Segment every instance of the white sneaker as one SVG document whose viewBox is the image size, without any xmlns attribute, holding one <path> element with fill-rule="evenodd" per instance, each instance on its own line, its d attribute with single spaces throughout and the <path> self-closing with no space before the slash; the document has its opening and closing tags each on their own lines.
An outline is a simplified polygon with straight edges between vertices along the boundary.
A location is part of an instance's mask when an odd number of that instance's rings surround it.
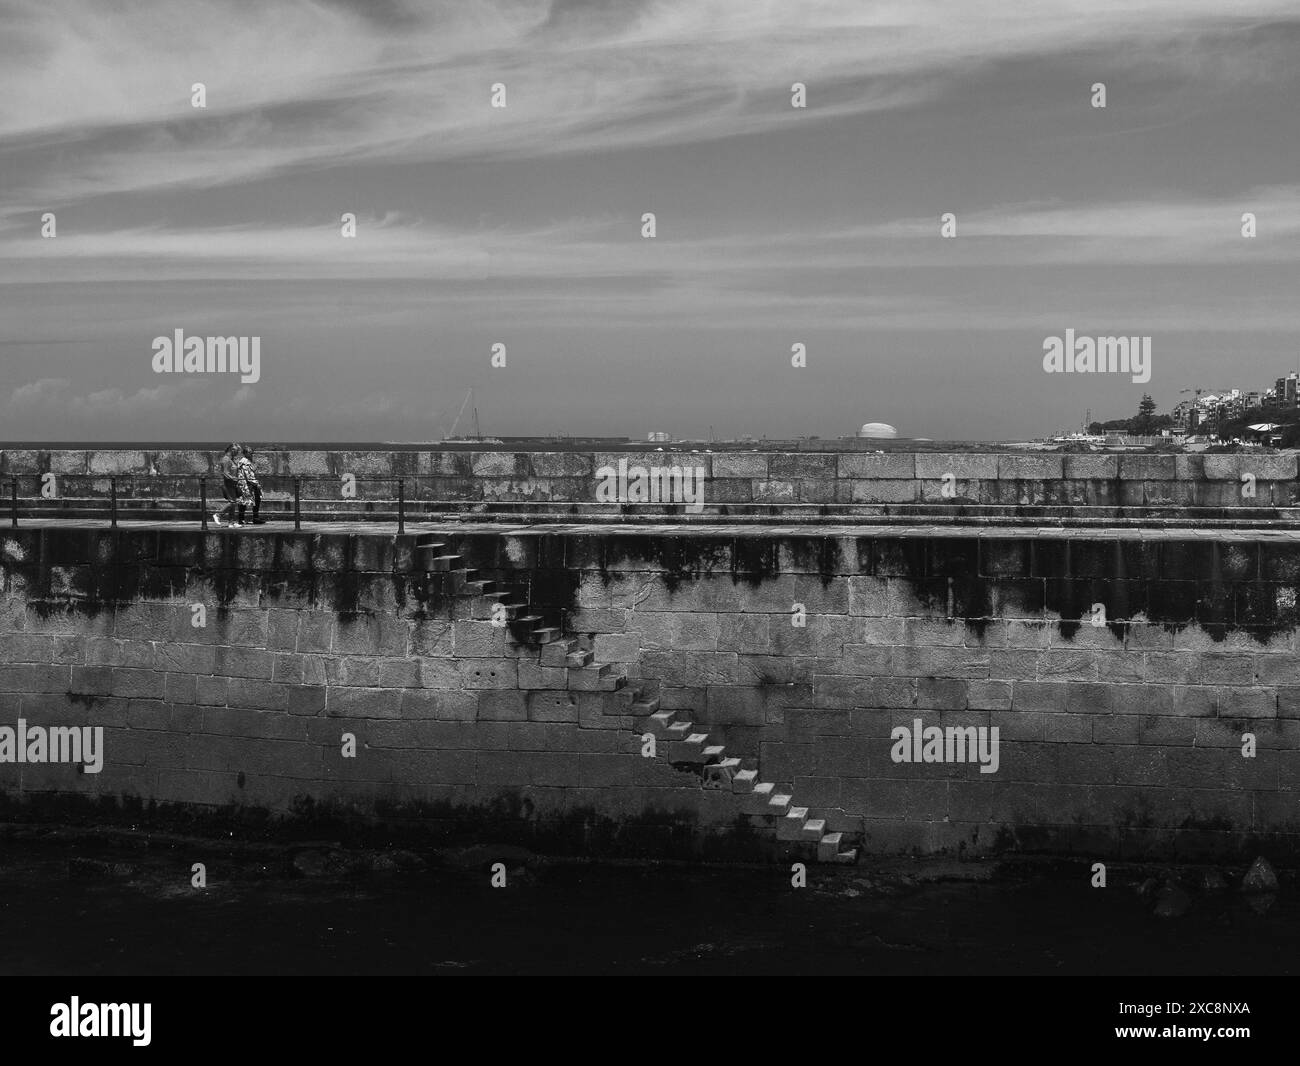
<svg viewBox="0 0 1300 1066">
<path fill-rule="evenodd" d="M 214 513 L 212 517 L 212 521 L 216 526 L 220 527 L 224 524 L 221 519 L 219 513 Z"/>
</svg>

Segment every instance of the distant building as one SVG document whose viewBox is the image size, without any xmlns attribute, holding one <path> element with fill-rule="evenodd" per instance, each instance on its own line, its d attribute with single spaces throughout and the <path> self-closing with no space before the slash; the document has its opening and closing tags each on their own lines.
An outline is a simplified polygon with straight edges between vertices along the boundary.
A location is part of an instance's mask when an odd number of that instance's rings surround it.
<svg viewBox="0 0 1300 1066">
<path fill-rule="evenodd" d="M 669 442 L 673 439 L 670 434 L 660 431 L 653 431 L 648 434 L 648 441 L 653 442 Z"/>
<path fill-rule="evenodd" d="M 1289 409 L 1295 408 L 1297 404 L 1297 374 L 1293 372 L 1286 377 L 1277 379 L 1274 391 L 1276 406 Z"/>
<path fill-rule="evenodd" d="M 859 438 L 896 438 L 898 433 L 895 427 L 882 423 L 873 422 L 863 424 L 861 428 L 855 435 Z"/>
</svg>

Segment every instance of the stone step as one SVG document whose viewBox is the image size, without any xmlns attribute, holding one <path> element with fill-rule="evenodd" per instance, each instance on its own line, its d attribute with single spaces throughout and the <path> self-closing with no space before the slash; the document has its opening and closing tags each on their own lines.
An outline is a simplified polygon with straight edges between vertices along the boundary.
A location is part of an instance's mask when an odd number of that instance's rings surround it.
<svg viewBox="0 0 1300 1066">
<path fill-rule="evenodd" d="M 733 793 L 742 794 L 751 793 L 757 781 L 757 770 L 741 769 L 734 773 L 732 779 L 732 787 Z"/>
<path fill-rule="evenodd" d="M 801 830 L 801 835 L 802 839 L 819 842 L 825 833 L 826 823 L 824 819 L 816 818 L 805 820 Z"/>
<path fill-rule="evenodd" d="M 592 663 L 594 656 L 592 651 L 588 649 L 580 649 L 569 652 L 565 658 L 565 665 L 571 669 L 581 669 Z"/>
<path fill-rule="evenodd" d="M 460 567 L 452 569 L 450 572 L 452 591 L 460 595 L 469 584 L 477 578 L 478 572 L 477 568 Z"/>
<path fill-rule="evenodd" d="M 858 856 L 858 848 L 853 848 L 848 850 L 841 852 L 835 857 L 834 862 L 840 864 L 849 865 L 856 864 Z"/>
<path fill-rule="evenodd" d="M 808 815 L 808 808 L 789 806 L 779 821 L 777 836 L 779 840 L 792 841 L 804 839 L 803 832 L 803 827 Z"/>
<path fill-rule="evenodd" d="M 725 745 L 711 745 L 704 747 L 703 752 L 706 764 L 710 764 L 719 762 L 724 758 L 725 750 Z"/>
<path fill-rule="evenodd" d="M 445 544 L 439 543 L 433 543 L 426 545 L 418 546 L 413 553 L 414 568 L 419 571 L 428 571 L 433 569 L 433 560 L 445 554 Z"/>
<path fill-rule="evenodd" d="M 650 715 L 645 729 L 659 737 L 667 737 L 673 723 L 674 711 L 663 711 Z"/>
<path fill-rule="evenodd" d="M 567 657 L 576 647 L 576 640 L 566 638 L 552 641 L 543 648 L 540 660 L 540 664 L 545 667 L 565 667 L 567 663 Z"/>
<path fill-rule="evenodd" d="M 682 721 L 674 721 L 670 725 L 667 731 L 668 739 L 684 741 L 691 734 L 692 726 L 692 722 Z"/>
<path fill-rule="evenodd" d="M 823 835 L 818 842 L 817 857 L 817 862 L 834 862 L 839 854 L 844 833 L 838 831 Z"/>
<path fill-rule="evenodd" d="M 507 622 L 511 621 L 518 613 L 518 606 L 505 603 L 499 598 L 508 594 L 500 593 L 487 593 L 486 595 L 473 599 L 467 598 L 463 601 L 470 604 L 471 617 L 475 619 L 495 621 L 502 618 Z"/>
<path fill-rule="evenodd" d="M 606 708 L 605 714 L 616 714 L 626 716 L 633 716 L 632 707 L 636 694 L 631 685 L 631 680 L 627 679 L 621 687 L 611 690 L 607 693 Z"/>
<path fill-rule="evenodd" d="M 748 813 L 755 815 L 770 816 L 775 814 L 770 805 L 771 798 L 775 793 L 775 785 L 770 782 L 757 782 L 749 792 L 747 807 Z"/>
<path fill-rule="evenodd" d="M 461 561 L 461 556 L 457 555 L 443 555 L 432 557 L 429 568 L 430 572 L 448 573 L 452 571 L 456 564 Z"/>
<path fill-rule="evenodd" d="M 769 800 L 769 806 L 771 813 L 783 815 L 789 811 L 792 800 L 792 796 L 788 794 L 774 793 Z"/>
<path fill-rule="evenodd" d="M 705 760 L 704 750 L 707 740 L 707 734 L 699 733 L 691 733 L 682 740 L 672 742 L 669 751 L 669 761 L 675 763 L 681 763 L 694 766 L 704 766 Z"/>
<path fill-rule="evenodd" d="M 530 636 L 532 642 L 543 645 L 547 645 L 554 641 L 559 640 L 562 636 L 562 630 L 558 627 L 540 627 L 532 630 Z"/>
<path fill-rule="evenodd" d="M 710 764 L 706 764 L 704 773 L 703 788 L 730 790 L 734 774 L 740 770 L 740 760 L 735 758 L 725 758 Z"/>
<path fill-rule="evenodd" d="M 612 664 L 600 664 L 570 671 L 568 675 L 568 686 L 570 690 L 587 691 L 613 691 L 626 685 L 627 679 L 621 667 L 616 667 Z"/>
<path fill-rule="evenodd" d="M 633 702 L 631 713 L 638 714 L 652 714 L 656 712 L 660 709 L 660 698 L 657 694 L 648 698 L 643 693 Z"/>
<path fill-rule="evenodd" d="M 463 594 L 472 595 L 483 595 L 492 591 L 495 586 L 495 582 L 490 580 L 473 580 L 464 582 L 461 590 Z"/>
</svg>

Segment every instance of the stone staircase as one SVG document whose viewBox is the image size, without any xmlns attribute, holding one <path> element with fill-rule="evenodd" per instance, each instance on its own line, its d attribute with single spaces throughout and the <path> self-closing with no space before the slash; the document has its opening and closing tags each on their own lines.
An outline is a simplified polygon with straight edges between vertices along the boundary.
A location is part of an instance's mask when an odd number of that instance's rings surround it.
<svg viewBox="0 0 1300 1066">
<path fill-rule="evenodd" d="M 675 769 L 694 773 L 704 791 L 732 793 L 739 812 L 748 816 L 752 824 L 775 830 L 775 838 L 818 862 L 848 864 L 857 862 L 858 851 L 845 831 L 827 831 L 827 821 L 807 807 L 796 805 L 791 790 L 760 778 L 755 760 L 729 755 L 723 745 L 712 741 L 708 734 L 695 731 L 691 722 L 678 718 L 676 710 L 661 710 L 657 685 L 643 684 L 632 688 L 623 665 L 596 663 L 588 637 L 566 634 L 559 613 L 532 609 L 526 592 L 505 581 L 483 577 L 434 533 L 417 535 L 414 569 L 427 575 L 444 575 L 444 588 L 455 600 L 469 604 L 470 618 L 490 618 L 504 611 L 505 625 L 518 647 L 537 650 L 540 669 L 564 669 L 567 690 L 611 693 L 605 714 L 614 716 L 616 725 L 655 735 L 658 753 Z"/>
<path fill-rule="evenodd" d="M 746 759 L 727 755 L 724 745 L 712 743 L 709 734 L 694 731 L 692 722 L 678 719 L 675 710 L 658 710 L 658 697 L 645 725 L 656 737 L 671 765 L 698 768 L 704 789 L 728 790 L 746 798 L 745 813 L 764 819 L 775 827 L 777 841 L 814 843 L 816 861 L 852 864 L 857 860 L 858 851 L 846 838 L 850 835 L 840 831 L 828 832 L 826 819 L 818 816 L 808 807 L 795 805 L 793 793 L 774 782 L 760 780 L 758 768 L 745 768 Z"/>
</svg>

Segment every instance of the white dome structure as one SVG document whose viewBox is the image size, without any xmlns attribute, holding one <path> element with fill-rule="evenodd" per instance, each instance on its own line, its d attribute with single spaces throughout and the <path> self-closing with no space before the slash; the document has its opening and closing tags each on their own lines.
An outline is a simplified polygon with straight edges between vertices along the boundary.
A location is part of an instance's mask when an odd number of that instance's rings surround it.
<svg viewBox="0 0 1300 1066">
<path fill-rule="evenodd" d="M 863 424 L 857 434 L 858 438 L 896 438 L 898 434 L 896 428 L 888 424 L 876 422 L 871 422 Z"/>
</svg>

